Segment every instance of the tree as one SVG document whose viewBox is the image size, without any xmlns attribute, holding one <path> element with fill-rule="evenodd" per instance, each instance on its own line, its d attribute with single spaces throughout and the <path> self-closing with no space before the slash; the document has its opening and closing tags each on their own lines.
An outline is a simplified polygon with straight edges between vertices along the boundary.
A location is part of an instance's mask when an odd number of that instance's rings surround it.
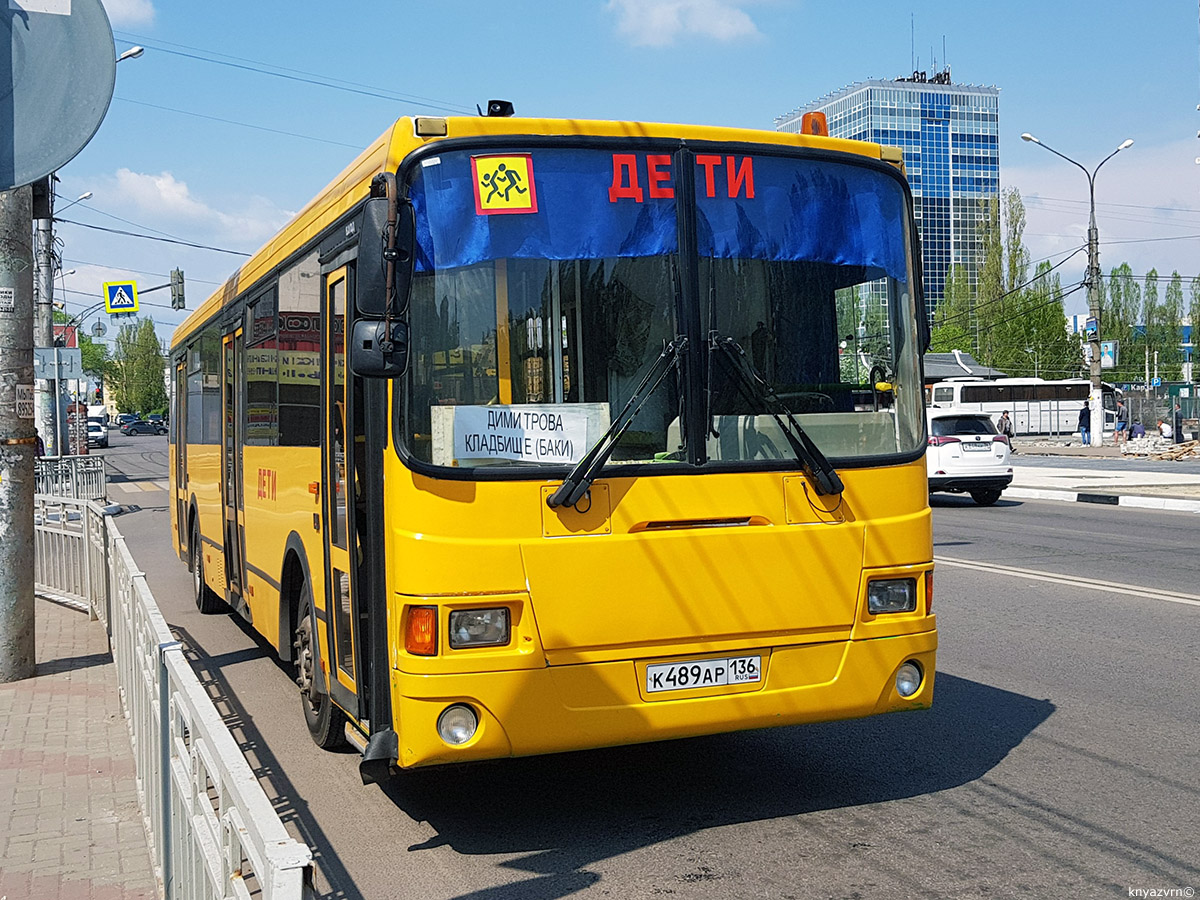
<svg viewBox="0 0 1200 900">
<path fill-rule="evenodd" d="M 943 300 L 936 306 L 931 327 L 931 352 L 950 352 L 954 350 L 970 350 L 974 348 L 974 332 L 971 327 L 973 308 L 967 272 L 962 266 L 953 264 L 947 269 Z"/>
<path fill-rule="evenodd" d="M 993 197 L 985 202 L 985 215 L 980 224 L 979 240 L 983 255 L 978 275 L 978 286 L 973 306 L 974 314 L 973 326 L 976 332 L 975 357 L 992 366 L 992 337 L 989 326 L 1001 317 L 1000 303 L 1005 292 L 1004 283 L 1005 273 L 1003 244 L 1000 220 L 1000 205 L 998 199 Z"/>
<path fill-rule="evenodd" d="M 1102 295 L 1101 320 L 1102 338 L 1119 342 L 1119 363 L 1115 369 L 1106 370 L 1106 380 L 1128 382 L 1142 380 L 1144 350 L 1146 346 L 1144 334 L 1138 334 L 1136 329 L 1142 309 L 1141 291 L 1128 264 L 1123 263 L 1110 271 L 1106 290 Z"/>
<path fill-rule="evenodd" d="M 167 402 L 164 374 L 165 364 L 153 320 L 148 318 L 138 323 L 123 325 L 118 333 L 112 363 L 112 376 L 110 381 L 117 407 L 124 411 L 148 412 L 165 409 Z"/>
<path fill-rule="evenodd" d="M 1023 233 L 1026 222 L 1026 215 L 1020 191 L 1016 187 L 1005 190 L 1002 196 L 1004 219 L 1004 254 L 1005 272 L 1004 291 L 1009 292 L 1015 291 L 1026 282 L 1030 256 L 1023 243 Z"/>
<path fill-rule="evenodd" d="M 1152 269 L 1146 273 L 1146 337 L 1151 354 L 1158 352 L 1158 374 L 1166 382 L 1177 382 L 1183 375 L 1183 326 L 1181 320 L 1183 316 L 1183 277 L 1177 272 L 1171 272 L 1170 281 L 1166 282 L 1166 292 L 1162 302 L 1158 302 L 1158 273 Z"/>
<path fill-rule="evenodd" d="M 1014 376 L 1036 376 L 1051 379 L 1080 376 L 1082 359 L 1078 337 L 1067 333 L 1060 279 L 1049 262 L 1043 261 L 1038 266 L 1034 276 L 1026 287 L 1005 298 L 1005 317 L 994 325 L 995 366 Z"/>
</svg>

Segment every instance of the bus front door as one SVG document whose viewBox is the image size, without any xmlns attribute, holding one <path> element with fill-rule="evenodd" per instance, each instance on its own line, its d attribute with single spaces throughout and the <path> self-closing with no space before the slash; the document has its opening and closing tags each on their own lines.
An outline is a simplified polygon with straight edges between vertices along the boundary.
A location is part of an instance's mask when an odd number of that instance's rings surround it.
<svg viewBox="0 0 1200 900">
<path fill-rule="evenodd" d="M 170 429 L 175 445 L 175 461 L 174 476 L 177 533 L 176 538 L 176 546 L 186 553 L 188 549 L 188 494 L 186 457 L 187 453 L 187 373 L 185 360 L 175 365 L 174 390 L 174 402 L 171 413 Z"/>
<path fill-rule="evenodd" d="M 224 374 L 223 389 L 223 433 L 222 478 L 224 521 L 223 529 L 225 564 L 230 603 L 244 616 L 249 616 L 244 594 L 244 563 L 242 541 L 244 526 L 242 479 L 242 396 L 241 381 L 243 361 L 243 331 L 239 330 L 224 337 L 222 358 Z"/>
<path fill-rule="evenodd" d="M 349 374 L 346 357 L 346 336 L 349 269 L 343 266 L 325 275 L 325 334 L 329 364 L 322 370 L 328 440 L 323 442 L 325 517 L 324 538 L 328 562 L 326 622 L 329 653 L 330 696 L 355 719 L 361 719 L 359 700 L 359 638 L 355 592 L 357 562 L 354 515 L 356 507 L 355 436 L 362 431 L 353 427 L 353 392 L 348 391 Z"/>
</svg>

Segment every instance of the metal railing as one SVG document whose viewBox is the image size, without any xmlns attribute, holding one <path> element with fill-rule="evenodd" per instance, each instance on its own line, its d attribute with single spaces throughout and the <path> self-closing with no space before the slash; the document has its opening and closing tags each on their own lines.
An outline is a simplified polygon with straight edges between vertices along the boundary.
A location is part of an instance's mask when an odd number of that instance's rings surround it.
<svg viewBox="0 0 1200 900">
<path fill-rule="evenodd" d="M 312 895 L 312 851 L 290 836 L 166 623 L 119 530 L 99 503 L 38 495 L 35 520 L 38 592 L 88 603 L 94 616 L 108 622 L 112 650 L 135 756 L 139 794 L 166 898 L 263 898 L 267 900 L 308 900 Z"/>
<path fill-rule="evenodd" d="M 84 500 L 100 500 L 106 497 L 106 477 L 104 456 L 77 456 L 40 457 L 35 460 L 36 494 Z"/>
<path fill-rule="evenodd" d="M 105 510 L 95 502 L 40 494 L 34 499 L 35 545 L 35 592 L 86 611 L 92 619 L 99 619 L 109 631 L 108 582 L 109 578 Z"/>
</svg>

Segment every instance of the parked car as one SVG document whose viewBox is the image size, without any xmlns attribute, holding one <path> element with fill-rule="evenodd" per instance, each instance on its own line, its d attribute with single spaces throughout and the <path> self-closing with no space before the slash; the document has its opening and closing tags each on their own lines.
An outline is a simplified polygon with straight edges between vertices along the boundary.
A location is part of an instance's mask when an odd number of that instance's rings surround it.
<svg viewBox="0 0 1200 900">
<path fill-rule="evenodd" d="M 108 430 L 102 419 L 98 418 L 89 418 L 87 424 L 87 441 L 89 446 L 95 446 L 101 448 L 107 448 L 109 444 Z"/>
<path fill-rule="evenodd" d="M 958 408 L 931 408 L 926 411 L 929 433 L 926 457 L 930 492 L 968 493 L 977 504 L 986 506 L 996 503 L 1004 489 L 1011 484 L 1013 477 L 1010 455 L 1011 450 L 1007 436 L 999 433 L 988 413 Z"/>
<path fill-rule="evenodd" d="M 168 433 L 167 427 L 161 423 L 157 423 L 144 420 L 137 420 L 123 423 L 120 427 L 121 433 L 127 435 L 164 435 Z"/>
<path fill-rule="evenodd" d="M 140 417 L 134 414 L 124 413 L 126 414 L 119 414 L 114 418 L 118 428 L 132 422 L 140 421 Z"/>
</svg>

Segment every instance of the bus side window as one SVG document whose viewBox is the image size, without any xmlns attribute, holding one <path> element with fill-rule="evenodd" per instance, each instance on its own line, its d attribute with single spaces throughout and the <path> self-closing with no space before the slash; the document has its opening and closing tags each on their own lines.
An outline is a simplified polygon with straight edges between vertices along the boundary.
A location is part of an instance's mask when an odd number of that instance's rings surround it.
<svg viewBox="0 0 1200 900">
<path fill-rule="evenodd" d="M 953 397 L 954 391 L 953 387 L 935 387 L 933 391 L 933 401 L 935 405 L 939 405 L 944 404 L 949 405 L 953 405 Z"/>
</svg>

